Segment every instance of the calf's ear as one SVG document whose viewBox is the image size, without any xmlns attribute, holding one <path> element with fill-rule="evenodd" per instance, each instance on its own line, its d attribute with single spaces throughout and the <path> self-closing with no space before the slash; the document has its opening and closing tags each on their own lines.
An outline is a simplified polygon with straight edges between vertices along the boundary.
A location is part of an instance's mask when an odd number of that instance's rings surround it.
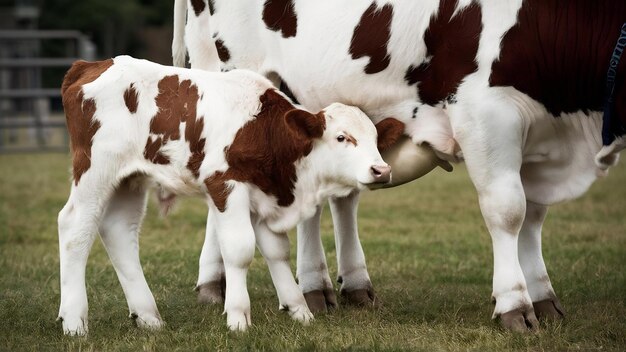
<svg viewBox="0 0 626 352">
<path fill-rule="evenodd" d="M 378 134 L 377 145 L 380 152 L 387 149 L 396 143 L 400 137 L 404 134 L 405 124 L 394 118 L 386 118 L 375 125 Z"/>
<path fill-rule="evenodd" d="M 325 121 L 323 113 L 313 114 L 303 110 L 298 109 L 294 109 L 287 112 L 284 116 L 285 122 L 290 131 L 300 138 L 311 139 L 320 138 L 323 134 L 325 127 Z"/>
</svg>

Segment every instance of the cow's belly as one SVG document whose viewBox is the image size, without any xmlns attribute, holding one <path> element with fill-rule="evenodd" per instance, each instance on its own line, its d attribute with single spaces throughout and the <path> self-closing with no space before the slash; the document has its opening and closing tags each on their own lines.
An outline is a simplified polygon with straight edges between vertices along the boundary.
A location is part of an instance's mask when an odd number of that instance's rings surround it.
<svg viewBox="0 0 626 352">
<path fill-rule="evenodd" d="M 601 139 L 602 117 L 599 112 L 593 112 L 588 115 L 582 112 L 563 114 L 557 118 L 546 112 L 543 116 L 528 121 L 529 125 L 523 153 L 523 163 L 520 172 L 527 200 L 540 204 L 549 205 L 572 199 L 581 196 L 599 176 L 603 176 L 607 172 L 599 169 L 595 162 L 595 157 L 602 146 Z"/>
</svg>

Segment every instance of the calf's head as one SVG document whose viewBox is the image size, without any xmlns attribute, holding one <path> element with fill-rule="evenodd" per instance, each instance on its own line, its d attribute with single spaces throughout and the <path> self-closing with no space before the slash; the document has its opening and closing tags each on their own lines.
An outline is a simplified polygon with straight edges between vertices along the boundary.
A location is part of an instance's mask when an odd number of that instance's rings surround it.
<svg viewBox="0 0 626 352">
<path fill-rule="evenodd" d="M 334 103 L 316 115 L 300 110 L 292 110 L 285 115 L 286 122 L 294 133 L 303 135 L 304 138 L 314 138 L 311 154 L 312 162 L 311 167 L 317 169 L 313 171 L 328 182 L 361 189 L 391 182 L 391 168 L 382 158 L 377 146 L 377 129 L 368 117 L 359 108 Z M 390 129 L 385 129 L 383 134 L 387 135 Z"/>
</svg>

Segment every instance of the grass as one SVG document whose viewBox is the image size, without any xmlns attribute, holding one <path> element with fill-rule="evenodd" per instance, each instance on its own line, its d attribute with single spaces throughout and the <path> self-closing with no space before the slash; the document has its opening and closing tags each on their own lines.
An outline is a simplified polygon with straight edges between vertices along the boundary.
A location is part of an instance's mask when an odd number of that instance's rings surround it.
<svg viewBox="0 0 626 352">
<path fill-rule="evenodd" d="M 551 208 L 544 230 L 544 253 L 553 284 L 568 314 L 566 321 L 545 323 L 539 333 L 523 335 L 508 333 L 490 320 L 492 306 L 490 302 L 492 263 L 491 242 L 479 212 L 475 193 L 462 164 L 452 174 L 436 171 L 409 185 L 363 195 L 359 210 L 360 232 L 373 284 L 384 305 L 377 309 L 359 309 L 342 305 L 330 314 L 318 315 L 311 326 L 305 327 L 291 321 L 285 312 L 278 312 L 278 303 L 265 263 L 257 254 L 249 275 L 253 327 L 245 334 L 229 333 L 219 307 L 197 306 L 193 292 L 206 215 L 205 205 L 198 199 L 184 199 L 168 218 L 159 218 L 152 201 L 141 237 L 141 256 L 145 273 L 162 315 L 168 325 L 158 333 L 138 330 L 130 321 L 123 293 L 102 245 L 97 241 L 91 253 L 87 269 L 90 332 L 87 338 L 63 337 L 60 324 L 55 322 L 59 301 L 58 246 L 55 217 L 66 200 L 69 188 L 69 157 L 57 154 L 0 156 L 0 350 L 164 351 L 217 350 L 425 350 L 626 350 L 626 241 L 624 215 L 626 204 L 626 168 L 624 164 L 613 169 L 609 177 L 598 181 L 582 199 Z M 330 217 L 326 210 L 322 225 L 323 237 L 332 276 L 336 275 L 336 262 Z"/>
</svg>

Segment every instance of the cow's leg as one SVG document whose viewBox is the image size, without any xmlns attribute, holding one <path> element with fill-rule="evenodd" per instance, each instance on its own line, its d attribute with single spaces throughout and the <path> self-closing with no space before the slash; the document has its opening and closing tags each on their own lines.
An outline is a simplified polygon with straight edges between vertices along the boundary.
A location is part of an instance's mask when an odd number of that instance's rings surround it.
<svg viewBox="0 0 626 352">
<path fill-rule="evenodd" d="M 97 187 L 101 184 L 94 180 L 92 169 L 89 174 L 84 174 L 78 185 L 73 186 L 67 203 L 59 213 L 58 218 L 59 247 L 60 257 L 60 291 L 61 299 L 58 317 L 62 322 L 64 333 L 70 335 L 85 335 L 88 331 L 88 322 L 87 318 L 88 304 L 85 283 L 85 272 L 88 256 L 98 231 L 98 224 L 111 194 L 107 187 Z"/>
<path fill-rule="evenodd" d="M 313 313 L 325 311 L 329 308 L 335 308 L 337 304 L 336 298 L 332 283 L 328 271 L 325 254 L 321 239 L 320 222 L 323 207 L 319 206 L 314 216 L 309 219 L 302 221 L 297 228 L 297 275 L 300 287 L 303 293 L 309 308 Z"/>
<path fill-rule="evenodd" d="M 551 284 L 542 255 L 541 246 L 541 235 L 542 227 L 547 211 L 547 207 L 531 202 L 527 202 L 526 209 L 526 216 L 521 230 L 518 245 L 519 259 L 524 275 L 535 312 L 538 318 L 563 318 L 564 312 L 556 295 Z"/>
<path fill-rule="evenodd" d="M 224 302 L 226 282 L 225 277 L 224 265 L 218 242 L 214 212 L 210 210 L 207 217 L 206 234 L 199 262 L 199 275 L 196 288 L 198 292 L 198 303 L 221 304 Z"/>
<path fill-rule="evenodd" d="M 289 239 L 285 233 L 275 233 L 268 228 L 265 223 L 256 223 L 254 227 L 255 231 L 257 245 L 268 265 L 274 285 L 276 289 L 279 300 L 279 309 L 288 311 L 289 315 L 294 319 L 306 324 L 313 319 L 313 315 L 309 309 L 305 299 L 293 276 L 289 262 Z"/>
<path fill-rule="evenodd" d="M 507 328 L 518 331 L 525 331 L 529 328 L 536 328 L 538 324 L 518 257 L 518 236 L 525 216 L 526 206 L 525 196 L 519 172 L 522 160 L 523 122 L 516 109 L 506 104 L 488 105 L 493 100 L 482 97 L 475 97 L 485 104 L 472 111 L 471 106 L 454 106 L 449 109 L 454 132 L 464 154 L 470 176 L 477 190 L 481 211 L 492 239 L 494 256 L 493 297 L 496 302 L 493 318 L 500 318 L 502 324 Z M 494 101 L 502 102 L 501 96 Z"/>
<path fill-rule="evenodd" d="M 163 324 L 153 296 L 146 281 L 140 262 L 138 236 L 145 212 L 147 197 L 147 193 L 144 184 L 138 179 L 127 179 L 118 186 L 106 210 L 100 226 L 100 236 L 115 269 L 129 306 L 130 317 L 135 319 L 138 326 L 142 328 L 153 329 L 159 329 Z"/>
<path fill-rule="evenodd" d="M 244 331 L 251 324 L 250 309 L 250 301 L 247 289 L 246 279 L 249 266 L 253 259 L 255 250 L 255 237 L 250 218 L 250 198 L 246 187 L 240 184 L 235 184 L 229 194 L 225 210 L 221 213 L 210 201 L 210 212 L 215 212 L 215 221 L 220 250 L 223 256 L 226 281 L 226 287 L 224 308 L 227 315 L 227 324 L 230 330 Z"/>
<path fill-rule="evenodd" d="M 342 284 L 340 294 L 345 297 L 349 303 L 361 306 L 374 305 L 378 303 L 377 298 L 374 293 L 366 265 L 364 253 L 359 240 L 357 225 L 357 211 L 359 196 L 359 192 L 355 191 L 345 198 L 330 198 L 330 206 L 333 218 L 338 261 L 338 281 Z"/>
</svg>

